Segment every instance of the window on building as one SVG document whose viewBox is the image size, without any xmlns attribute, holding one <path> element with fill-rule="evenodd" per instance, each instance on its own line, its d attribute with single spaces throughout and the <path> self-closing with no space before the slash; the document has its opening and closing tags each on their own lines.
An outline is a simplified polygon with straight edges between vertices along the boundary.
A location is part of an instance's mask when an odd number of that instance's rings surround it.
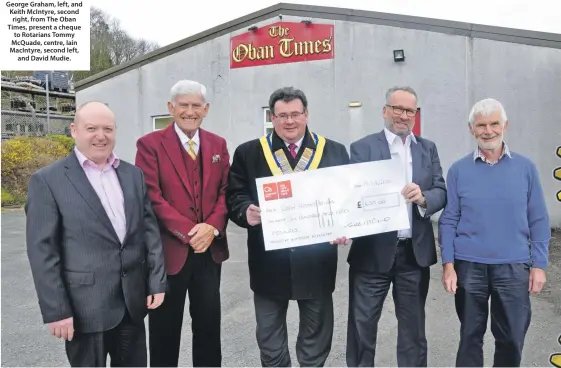
<svg viewBox="0 0 561 368">
<path fill-rule="evenodd" d="M 263 108 L 264 116 L 264 134 L 266 135 L 272 132 L 273 130 L 273 125 L 271 117 L 270 110 L 268 107 L 264 107 L 266 108 Z"/>
<path fill-rule="evenodd" d="M 153 117 L 153 130 L 159 130 L 164 129 L 170 125 L 174 120 L 173 116 L 156 116 L 158 117 Z"/>
</svg>

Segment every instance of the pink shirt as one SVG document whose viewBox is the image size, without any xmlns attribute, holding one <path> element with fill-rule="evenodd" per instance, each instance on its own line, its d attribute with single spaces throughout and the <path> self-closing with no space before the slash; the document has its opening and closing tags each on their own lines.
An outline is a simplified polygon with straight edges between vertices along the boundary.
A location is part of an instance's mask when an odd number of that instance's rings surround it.
<svg viewBox="0 0 561 368">
<path fill-rule="evenodd" d="M 113 152 L 108 160 L 108 164 L 101 170 L 95 163 L 88 159 L 75 147 L 74 151 L 88 179 L 99 198 L 121 242 L 123 241 L 126 231 L 126 220 L 124 206 L 124 199 L 122 189 L 115 169 L 119 164 L 119 160 Z"/>
</svg>

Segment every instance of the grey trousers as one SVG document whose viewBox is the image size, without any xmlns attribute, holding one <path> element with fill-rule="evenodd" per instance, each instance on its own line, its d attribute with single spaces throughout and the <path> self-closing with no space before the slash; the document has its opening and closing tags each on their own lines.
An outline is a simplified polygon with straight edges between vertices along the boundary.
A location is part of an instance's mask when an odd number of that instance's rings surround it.
<svg viewBox="0 0 561 368">
<path fill-rule="evenodd" d="M 72 341 L 65 341 L 66 353 L 71 367 L 105 367 L 109 354 L 111 362 L 111 367 L 147 367 L 147 352 L 145 326 L 143 321 L 138 322 L 132 321 L 127 311 L 123 319 L 115 328 L 104 332 L 90 333 L 75 333 L 74 337 Z"/>
<path fill-rule="evenodd" d="M 319 299 L 297 300 L 299 311 L 299 330 L 296 345 L 296 356 L 301 367 L 323 367 L 331 349 L 334 324 L 334 317 L 332 295 Z M 260 358 L 263 367 L 291 367 L 291 360 L 288 345 L 288 339 L 286 319 L 289 300 L 270 299 L 270 298 L 254 294 L 254 301 L 257 324 L 256 333 L 257 342 L 260 350 Z"/>
</svg>

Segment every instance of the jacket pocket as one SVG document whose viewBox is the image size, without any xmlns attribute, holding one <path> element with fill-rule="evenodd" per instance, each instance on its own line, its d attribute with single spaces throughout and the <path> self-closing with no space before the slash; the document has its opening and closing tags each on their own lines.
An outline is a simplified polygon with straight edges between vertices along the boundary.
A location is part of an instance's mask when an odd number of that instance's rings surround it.
<svg viewBox="0 0 561 368">
<path fill-rule="evenodd" d="M 64 277 L 67 283 L 71 285 L 92 285 L 95 283 L 94 274 L 91 272 L 85 272 L 67 271 L 63 271 Z"/>
</svg>

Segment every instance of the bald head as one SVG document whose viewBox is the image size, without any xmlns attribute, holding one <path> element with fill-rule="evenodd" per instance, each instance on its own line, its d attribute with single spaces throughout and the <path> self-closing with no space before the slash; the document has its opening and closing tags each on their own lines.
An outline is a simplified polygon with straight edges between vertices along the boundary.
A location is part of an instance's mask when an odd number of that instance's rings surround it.
<svg viewBox="0 0 561 368">
<path fill-rule="evenodd" d="M 115 118 L 114 114 L 109 107 L 105 104 L 101 102 L 97 101 L 89 101 L 79 106 L 76 112 L 74 122 L 77 124 L 85 121 L 94 120 L 110 120 L 115 124 Z"/>
<path fill-rule="evenodd" d="M 104 103 L 96 101 L 91 101 L 80 106 L 77 110 L 74 121 L 71 125 L 71 129 L 72 135 L 75 140 L 76 147 L 81 153 L 100 167 L 104 167 L 112 153 L 115 145 L 115 117 L 112 111 Z"/>
</svg>

